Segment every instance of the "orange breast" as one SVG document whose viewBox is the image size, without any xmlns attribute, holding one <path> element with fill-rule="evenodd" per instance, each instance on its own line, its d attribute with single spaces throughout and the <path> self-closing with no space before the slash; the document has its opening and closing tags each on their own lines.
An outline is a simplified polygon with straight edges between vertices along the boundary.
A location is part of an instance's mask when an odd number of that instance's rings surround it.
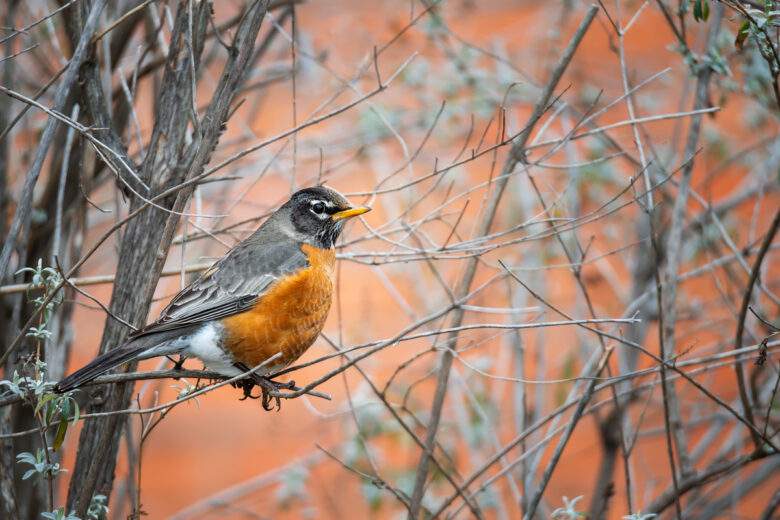
<svg viewBox="0 0 780 520">
<path fill-rule="evenodd" d="M 252 310 L 226 318 L 222 322 L 225 328 L 224 347 L 232 353 L 235 359 L 250 367 L 254 367 L 279 352 L 283 354 L 274 366 L 287 365 L 296 360 L 316 339 L 322 329 L 331 305 L 333 286 L 335 255 L 333 249 L 321 249 L 303 244 L 301 249 L 307 256 L 310 266 L 275 282 Z"/>
</svg>

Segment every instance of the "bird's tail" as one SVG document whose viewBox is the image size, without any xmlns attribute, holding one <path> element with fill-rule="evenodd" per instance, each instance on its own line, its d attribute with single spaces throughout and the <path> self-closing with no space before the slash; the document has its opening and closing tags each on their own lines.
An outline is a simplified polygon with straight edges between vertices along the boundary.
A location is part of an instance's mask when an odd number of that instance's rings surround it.
<svg viewBox="0 0 780 520">
<path fill-rule="evenodd" d="M 93 380 L 97 377 L 126 362 L 136 359 L 146 350 L 147 346 L 144 345 L 136 346 L 132 343 L 109 351 L 98 357 L 88 364 L 65 378 L 56 385 L 54 390 L 59 393 L 63 393 L 77 388 Z"/>
<path fill-rule="evenodd" d="M 173 354 L 181 351 L 181 346 L 168 343 L 158 343 L 154 338 L 142 337 L 131 341 L 120 347 L 109 351 L 99 356 L 88 364 L 62 380 L 54 388 L 54 392 L 63 393 L 78 388 L 90 382 L 99 376 L 124 363 L 136 360 L 140 360 L 158 356 Z"/>
</svg>

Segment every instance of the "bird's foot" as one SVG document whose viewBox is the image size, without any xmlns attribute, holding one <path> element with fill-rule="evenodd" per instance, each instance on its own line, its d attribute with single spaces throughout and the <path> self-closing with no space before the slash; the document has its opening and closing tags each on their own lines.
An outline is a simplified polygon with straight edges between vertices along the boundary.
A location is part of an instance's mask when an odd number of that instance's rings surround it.
<svg viewBox="0 0 780 520">
<path fill-rule="evenodd" d="M 239 400 L 254 399 L 258 399 L 262 397 L 261 395 L 254 395 L 251 393 L 253 388 L 258 385 L 253 379 L 249 378 L 244 378 L 246 379 L 241 379 L 234 382 L 230 383 L 231 386 L 242 390 L 244 395 Z"/>
<path fill-rule="evenodd" d="M 273 409 L 272 402 L 275 402 L 277 411 L 280 411 L 281 405 L 280 390 L 291 390 L 296 388 L 294 381 L 282 382 L 275 381 L 269 378 L 263 377 L 259 377 L 259 385 L 262 391 L 262 405 L 265 411 L 269 411 Z"/>
<path fill-rule="evenodd" d="M 261 376 L 254 378 L 247 378 L 231 383 L 234 387 L 242 389 L 244 396 L 239 400 L 252 399 L 262 399 L 263 410 L 270 411 L 275 407 L 271 404 L 275 402 L 277 412 L 281 407 L 281 399 L 279 395 L 279 390 L 293 390 L 297 388 L 294 381 L 280 382 Z M 253 396 L 252 391 L 255 386 L 260 387 L 261 394 Z"/>
</svg>

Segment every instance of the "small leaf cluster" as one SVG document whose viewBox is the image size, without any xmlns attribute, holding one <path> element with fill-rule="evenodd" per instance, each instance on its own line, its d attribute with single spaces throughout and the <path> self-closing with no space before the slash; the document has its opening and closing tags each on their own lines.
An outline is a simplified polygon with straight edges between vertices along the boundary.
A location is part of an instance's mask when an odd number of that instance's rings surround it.
<svg viewBox="0 0 780 520">
<path fill-rule="evenodd" d="M 36 326 L 30 327 L 26 335 L 41 340 L 45 340 L 51 338 L 51 333 L 47 327 L 55 310 L 63 300 L 62 293 L 58 289 L 62 281 L 62 277 L 58 271 L 51 267 L 44 267 L 41 259 L 39 259 L 35 267 L 26 267 L 21 269 L 16 272 L 17 275 L 27 273 L 31 273 L 31 280 L 28 286 L 28 293 L 29 301 L 38 309 L 43 307 L 40 323 Z M 54 291 L 58 291 L 50 301 L 45 302 Z M 33 291 L 37 291 L 42 289 L 42 292 L 36 296 L 32 296 Z"/>
<path fill-rule="evenodd" d="M 107 497 L 104 495 L 98 494 L 93 496 L 88 509 L 87 512 L 86 520 L 106 520 L 109 510 L 107 506 Z M 47 520 L 83 520 L 75 514 L 75 510 L 67 514 L 66 515 L 64 507 L 60 507 L 51 512 L 44 512 L 40 514 Z"/>
<path fill-rule="evenodd" d="M 64 508 L 61 507 L 51 512 L 41 512 L 42 517 L 48 520 L 82 520 L 77 516 L 76 516 L 74 511 L 69 512 L 71 513 L 66 514 Z"/>
<path fill-rule="evenodd" d="M 51 478 L 63 471 L 58 463 L 49 463 L 46 456 L 44 449 L 38 449 L 35 455 L 29 452 L 24 452 L 17 454 L 17 464 L 26 464 L 32 467 L 22 475 L 22 480 L 27 480 L 35 476 L 49 478 Z"/>
<path fill-rule="evenodd" d="M 741 50 L 744 46 L 745 42 L 749 39 L 755 43 L 762 56 L 769 65 L 772 74 L 776 75 L 780 73 L 780 64 L 778 61 L 778 57 L 770 39 L 768 31 L 780 27 L 780 10 L 775 9 L 774 1 L 765 1 L 764 9 L 758 9 L 754 7 L 746 6 L 744 11 L 745 19 L 740 27 L 735 40 L 735 45 Z"/>
<path fill-rule="evenodd" d="M 54 383 L 45 380 L 44 373 L 45 373 L 46 363 L 40 360 L 35 360 L 35 377 L 23 375 L 16 370 L 14 372 L 11 380 L 0 380 L 0 387 L 6 387 L 10 392 L 18 397 L 32 402 L 36 402 L 53 388 Z"/>
<path fill-rule="evenodd" d="M 776 109 L 780 100 L 780 87 L 778 87 L 780 72 L 780 53 L 773 39 L 774 35 L 780 25 L 780 11 L 775 0 L 765 0 L 751 3 L 729 0 L 722 3 L 736 12 L 741 21 L 735 36 L 724 28 L 720 33 L 716 43 L 703 55 L 697 55 L 683 42 L 678 43 L 677 48 L 692 74 L 696 74 L 707 68 L 714 72 L 713 83 L 720 88 L 721 97 L 716 104 L 724 105 L 728 94 L 739 89 L 756 100 L 761 106 L 756 114 L 746 110 L 745 114 L 751 126 L 760 126 L 766 117 L 766 108 Z M 683 16 L 692 11 L 694 21 L 705 22 L 709 20 L 711 0 L 686 0 L 680 3 L 679 15 Z M 737 64 L 741 74 L 733 75 L 727 57 L 739 57 Z M 734 54 L 734 46 L 739 53 Z"/>
<path fill-rule="evenodd" d="M 34 408 L 34 414 L 46 429 L 56 426 L 56 430 L 52 447 L 54 451 L 58 450 L 64 440 L 68 427 L 74 424 L 79 420 L 80 412 L 78 404 L 70 392 L 61 395 L 52 391 L 55 383 L 46 380 L 46 363 L 38 358 L 34 365 L 35 373 L 34 377 L 21 375 L 15 369 L 12 380 L 0 380 L 0 387 L 5 387 L 13 394 L 28 402 Z"/>
<path fill-rule="evenodd" d="M 564 506 L 556 509 L 552 512 L 550 518 L 553 520 L 575 520 L 579 518 L 584 518 L 587 516 L 582 512 L 577 511 L 576 506 L 577 502 L 581 500 L 584 496 L 580 495 L 571 500 L 570 500 L 565 495 L 563 498 Z"/>
<path fill-rule="evenodd" d="M 108 499 L 105 495 L 97 494 L 92 497 L 87 513 L 87 520 L 103 520 L 107 518 L 109 511 L 107 504 Z"/>
<path fill-rule="evenodd" d="M 169 386 L 177 391 L 177 395 L 176 399 L 180 400 L 184 399 L 191 394 L 199 390 L 198 386 L 193 384 L 186 379 Z M 193 399 L 194 403 L 199 406 L 197 398 Z"/>
<path fill-rule="evenodd" d="M 577 503 L 584 497 L 581 495 L 570 500 L 565 495 L 563 498 L 564 505 L 554 510 L 550 515 L 551 520 L 574 520 L 588 517 L 588 515 L 583 512 L 577 510 Z M 651 520 L 657 518 L 658 514 L 636 512 L 622 517 L 623 520 Z"/>
<path fill-rule="evenodd" d="M 624 516 L 623 515 L 623 520 L 650 520 L 654 519 L 659 515 L 652 513 L 643 514 L 639 512 Z"/>
<path fill-rule="evenodd" d="M 302 465 L 297 465 L 292 467 L 283 473 L 280 479 L 280 486 L 276 489 L 275 498 L 283 508 L 288 508 L 296 501 L 301 500 L 305 500 L 307 496 L 307 482 L 309 475 L 309 469 Z"/>
<path fill-rule="evenodd" d="M 57 428 L 53 441 L 52 447 L 54 451 L 58 450 L 64 440 L 68 427 L 75 424 L 79 420 L 80 412 L 78 404 L 70 393 L 62 395 L 53 393 L 46 393 L 38 402 L 35 409 L 35 413 L 41 416 L 44 424 L 47 428 L 56 424 Z"/>
</svg>

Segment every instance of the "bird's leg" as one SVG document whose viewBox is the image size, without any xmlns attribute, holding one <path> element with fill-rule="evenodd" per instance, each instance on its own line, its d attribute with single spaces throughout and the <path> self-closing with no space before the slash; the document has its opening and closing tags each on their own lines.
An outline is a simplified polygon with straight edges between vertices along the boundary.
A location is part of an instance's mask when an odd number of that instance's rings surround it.
<svg viewBox="0 0 780 520">
<path fill-rule="evenodd" d="M 187 358 L 185 356 L 181 355 L 180 355 L 178 360 L 174 362 L 173 370 L 183 370 L 183 365 Z"/>
<path fill-rule="evenodd" d="M 174 364 L 172 368 L 172 370 L 176 371 L 180 371 L 183 370 L 183 365 L 186 359 L 186 357 L 182 355 L 180 355 L 178 359 L 179 360 L 175 360 L 170 356 L 164 356 L 166 357 Z M 181 378 L 175 377 L 173 379 L 177 380 Z"/>
</svg>

